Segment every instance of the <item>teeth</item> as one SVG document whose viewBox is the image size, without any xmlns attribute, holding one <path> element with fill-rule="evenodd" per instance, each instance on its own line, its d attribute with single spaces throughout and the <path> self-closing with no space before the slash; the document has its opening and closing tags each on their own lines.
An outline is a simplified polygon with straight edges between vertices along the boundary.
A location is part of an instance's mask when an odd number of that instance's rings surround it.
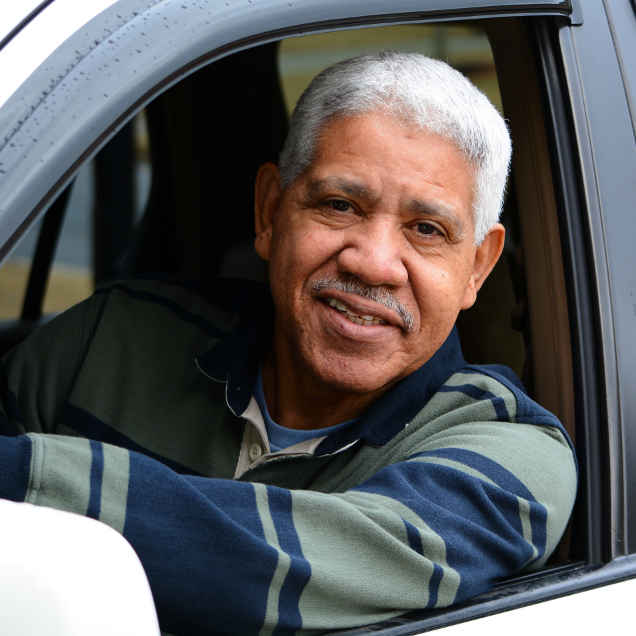
<svg viewBox="0 0 636 636">
<path fill-rule="evenodd" d="M 342 312 L 348 312 L 348 310 L 345 305 L 344 305 L 335 299 L 329 299 L 328 303 L 330 306 L 335 308 Z"/>
<path fill-rule="evenodd" d="M 358 315 L 352 312 L 341 302 L 333 298 L 329 298 L 327 302 L 328 305 L 344 314 L 350 320 L 355 323 L 363 326 L 376 324 L 381 325 L 386 324 L 385 320 L 369 315 Z"/>
</svg>

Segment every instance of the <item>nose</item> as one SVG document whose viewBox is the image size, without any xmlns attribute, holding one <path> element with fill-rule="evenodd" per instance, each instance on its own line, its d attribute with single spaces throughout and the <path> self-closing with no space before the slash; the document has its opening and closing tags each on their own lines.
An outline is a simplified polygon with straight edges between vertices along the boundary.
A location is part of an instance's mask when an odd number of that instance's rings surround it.
<svg viewBox="0 0 636 636">
<path fill-rule="evenodd" d="M 337 255 L 337 265 L 340 273 L 352 275 L 369 285 L 397 287 L 406 283 L 408 279 L 408 273 L 404 260 L 404 237 L 401 231 L 388 219 L 369 219 L 365 222 L 358 224 L 347 232 L 344 246 Z"/>
</svg>

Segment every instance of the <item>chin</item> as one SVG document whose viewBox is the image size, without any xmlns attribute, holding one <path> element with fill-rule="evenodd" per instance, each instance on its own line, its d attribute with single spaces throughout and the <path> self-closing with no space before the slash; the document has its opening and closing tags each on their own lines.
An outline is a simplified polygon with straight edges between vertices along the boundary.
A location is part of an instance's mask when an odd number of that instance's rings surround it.
<svg viewBox="0 0 636 636">
<path fill-rule="evenodd" d="M 372 364 L 359 364 L 353 363 L 349 360 L 331 361 L 327 364 L 314 366 L 314 372 L 325 385 L 340 393 L 358 394 L 362 395 L 384 390 L 396 382 L 401 376 L 397 374 L 388 374 L 385 368 L 379 369 Z"/>
</svg>

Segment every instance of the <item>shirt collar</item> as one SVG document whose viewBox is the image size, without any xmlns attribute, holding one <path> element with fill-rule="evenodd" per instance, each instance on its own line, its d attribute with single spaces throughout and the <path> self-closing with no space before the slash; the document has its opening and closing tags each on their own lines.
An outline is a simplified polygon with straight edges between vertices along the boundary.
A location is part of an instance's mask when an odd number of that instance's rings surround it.
<svg viewBox="0 0 636 636">
<path fill-rule="evenodd" d="M 316 449 L 316 454 L 333 453 L 359 439 L 375 446 L 383 445 L 398 433 L 423 407 L 453 373 L 465 366 L 457 331 L 455 326 L 446 340 L 432 358 L 381 396 L 353 425 L 327 436 Z M 217 381 L 226 383 L 226 399 L 228 405 L 235 415 L 240 416 L 245 410 L 254 391 L 260 361 L 265 354 L 271 340 L 273 308 L 269 294 L 265 297 L 259 293 L 258 304 L 244 313 L 235 330 L 197 358 L 198 367 L 208 376 Z"/>
</svg>

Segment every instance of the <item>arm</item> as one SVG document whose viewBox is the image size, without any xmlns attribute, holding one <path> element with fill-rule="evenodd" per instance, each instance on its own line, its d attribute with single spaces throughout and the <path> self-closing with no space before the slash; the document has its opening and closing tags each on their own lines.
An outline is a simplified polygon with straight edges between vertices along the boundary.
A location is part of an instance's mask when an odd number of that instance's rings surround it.
<svg viewBox="0 0 636 636">
<path fill-rule="evenodd" d="M 284 489 L 266 485 L 180 475 L 161 464 L 142 455 L 97 442 L 47 435 L 34 435 L 3 439 L 0 445 L 0 496 L 66 509 L 100 519 L 123 532 L 137 552 L 148 574 L 163 628 L 178 633 L 202 633 L 219 628 L 241 633 L 257 633 L 262 626 L 285 629 L 346 627 L 388 618 L 409 609 L 448 605 L 488 589 L 494 581 L 548 555 L 563 530 L 573 502 L 576 476 L 572 455 L 560 433 L 539 427 L 488 422 L 449 428 L 448 433 L 414 450 L 409 458 L 383 468 L 365 482 L 338 494 Z M 526 457 L 522 480 L 506 466 L 517 461 L 515 447 Z M 511 449 L 512 455 L 499 453 L 502 446 Z M 498 460 L 489 459 L 489 446 Z"/>
</svg>

